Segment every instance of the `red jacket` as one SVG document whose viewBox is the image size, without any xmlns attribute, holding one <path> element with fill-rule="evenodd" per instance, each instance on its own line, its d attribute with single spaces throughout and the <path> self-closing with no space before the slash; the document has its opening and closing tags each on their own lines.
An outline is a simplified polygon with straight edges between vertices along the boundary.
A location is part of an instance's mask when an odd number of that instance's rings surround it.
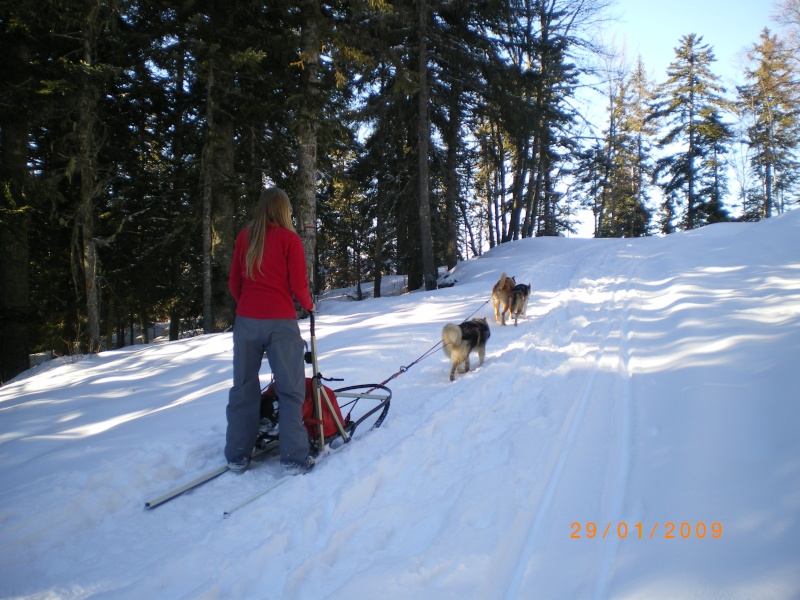
<svg viewBox="0 0 800 600">
<path fill-rule="evenodd" d="M 266 234 L 260 272 L 254 264 L 254 280 L 246 277 L 246 255 L 249 244 L 249 228 L 244 229 L 237 235 L 229 279 L 229 288 L 237 304 L 236 314 L 244 317 L 260 319 L 297 319 L 293 299 L 297 300 L 302 307 L 310 311 L 313 305 L 309 292 L 304 253 L 300 237 L 295 232 L 274 224 L 269 224 Z"/>
</svg>

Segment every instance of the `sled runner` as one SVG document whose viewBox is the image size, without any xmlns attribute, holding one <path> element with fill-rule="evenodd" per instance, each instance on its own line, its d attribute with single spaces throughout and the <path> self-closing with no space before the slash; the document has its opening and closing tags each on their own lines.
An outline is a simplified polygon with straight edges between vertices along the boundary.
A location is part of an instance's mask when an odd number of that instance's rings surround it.
<svg viewBox="0 0 800 600">
<path fill-rule="evenodd" d="M 315 318 L 312 312 L 310 318 L 311 350 L 305 354 L 305 362 L 312 365 L 312 376 L 306 378 L 306 391 L 303 409 L 303 420 L 307 430 L 312 454 L 319 455 L 326 451 L 326 446 L 337 447 L 352 440 L 356 433 L 370 430 L 380 426 L 388 413 L 392 392 L 384 384 L 364 384 L 348 386 L 333 390 L 321 382 L 339 380 L 323 378 L 318 369 L 316 354 Z M 279 404 L 271 384 L 261 393 L 261 427 L 254 449 L 253 458 L 270 453 L 278 449 L 280 432 L 275 430 L 279 414 Z M 226 463 L 146 503 L 145 508 L 152 509 L 188 491 L 195 489 L 229 470 Z M 260 494 L 247 501 L 255 500 Z M 340 399 L 347 401 L 339 404 Z"/>
</svg>

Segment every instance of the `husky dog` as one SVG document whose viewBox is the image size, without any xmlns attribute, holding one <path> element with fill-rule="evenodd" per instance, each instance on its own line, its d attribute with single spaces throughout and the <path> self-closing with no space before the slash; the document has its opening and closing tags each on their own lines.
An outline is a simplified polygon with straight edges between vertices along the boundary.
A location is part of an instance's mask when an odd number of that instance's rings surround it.
<svg viewBox="0 0 800 600">
<path fill-rule="evenodd" d="M 459 325 L 453 324 L 446 324 L 442 332 L 443 350 L 447 357 L 451 359 L 452 367 L 450 373 L 450 380 L 454 381 L 456 369 L 462 374 L 470 370 L 469 354 L 476 349 L 481 365 L 484 361 L 486 343 L 490 336 L 490 330 L 485 318 L 475 318 L 464 322 Z M 465 367 L 459 367 L 463 363 Z"/>
<path fill-rule="evenodd" d="M 513 277 L 507 277 L 504 272 L 493 288 L 492 293 L 492 298 L 493 302 L 496 322 L 500 322 L 506 326 L 505 317 L 505 313 L 508 312 L 510 317 L 510 303 L 512 291 L 516 283 Z"/>
<path fill-rule="evenodd" d="M 524 317 L 526 316 L 526 309 L 531 290 L 531 286 L 528 284 L 516 284 L 512 290 L 510 305 L 510 312 L 514 317 L 514 325 L 517 326 L 517 320 L 520 315 Z"/>
</svg>

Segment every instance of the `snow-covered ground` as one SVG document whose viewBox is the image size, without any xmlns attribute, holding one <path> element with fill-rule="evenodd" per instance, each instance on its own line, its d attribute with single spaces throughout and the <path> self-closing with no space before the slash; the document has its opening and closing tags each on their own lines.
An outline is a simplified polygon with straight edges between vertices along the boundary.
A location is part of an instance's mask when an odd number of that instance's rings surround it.
<svg viewBox="0 0 800 600">
<path fill-rule="evenodd" d="M 443 325 L 475 315 L 489 317 L 491 333 L 484 365 L 449 382 L 449 364 L 440 349 L 391 380 L 392 407 L 382 427 L 320 460 L 312 474 L 293 478 L 225 520 L 222 512 L 275 481 L 278 469 L 272 458 L 240 476 L 227 473 L 203 487 L 150 511 L 144 501 L 221 464 L 231 360 L 231 334 L 210 335 L 107 352 L 66 365 L 53 360 L 0 389 L 0 597 L 71 598 L 435 599 L 789 599 L 800 593 L 800 210 L 761 223 L 718 225 L 666 237 L 631 240 L 529 239 L 503 245 L 480 258 L 459 264 L 450 277 L 453 288 L 359 301 L 320 301 L 316 333 L 321 374 L 346 380 L 340 385 L 381 382 L 436 345 Z M 517 327 L 494 325 L 489 293 L 502 271 L 534 287 L 527 315 Z M 308 320 L 300 325 L 308 340 Z"/>
</svg>

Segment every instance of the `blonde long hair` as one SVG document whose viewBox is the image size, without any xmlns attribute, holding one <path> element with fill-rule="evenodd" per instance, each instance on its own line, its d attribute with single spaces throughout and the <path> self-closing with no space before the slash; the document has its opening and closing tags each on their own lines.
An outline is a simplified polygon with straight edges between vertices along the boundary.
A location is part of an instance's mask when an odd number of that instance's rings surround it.
<svg viewBox="0 0 800 600">
<path fill-rule="evenodd" d="M 249 279 L 253 279 L 256 267 L 260 273 L 265 238 L 269 224 L 274 224 L 293 231 L 291 204 L 288 195 L 282 189 L 275 187 L 262 189 L 253 220 L 249 226 L 249 243 L 246 255 L 246 274 Z"/>
</svg>

